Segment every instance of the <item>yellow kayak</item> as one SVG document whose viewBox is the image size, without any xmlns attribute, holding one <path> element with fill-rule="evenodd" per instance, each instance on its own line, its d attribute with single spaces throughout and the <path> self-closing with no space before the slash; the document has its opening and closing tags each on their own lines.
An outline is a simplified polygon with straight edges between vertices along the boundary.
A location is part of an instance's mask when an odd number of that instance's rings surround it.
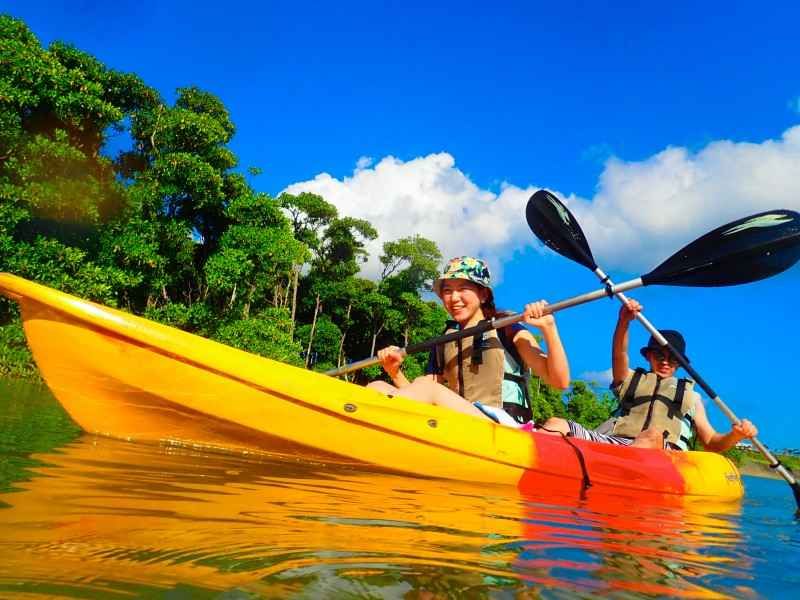
<svg viewBox="0 0 800 600">
<path fill-rule="evenodd" d="M 19 303 L 29 346 L 48 386 L 77 424 L 88 432 L 137 441 L 166 441 L 246 452 L 278 452 L 300 457 L 361 464 L 421 476 L 513 485 L 524 491 L 582 492 L 588 490 L 734 500 L 744 493 L 738 471 L 726 457 L 708 452 L 675 452 L 620 447 L 514 429 L 482 419 L 396 397 L 391 399 L 369 389 L 238 350 L 195 335 L 71 296 L 9 274 L 0 273 L 0 293 Z"/>
</svg>

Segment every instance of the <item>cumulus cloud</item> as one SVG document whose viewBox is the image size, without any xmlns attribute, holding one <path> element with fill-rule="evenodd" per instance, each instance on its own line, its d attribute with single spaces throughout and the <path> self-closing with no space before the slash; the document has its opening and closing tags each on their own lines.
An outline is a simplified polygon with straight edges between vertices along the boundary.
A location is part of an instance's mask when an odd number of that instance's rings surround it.
<svg viewBox="0 0 800 600">
<path fill-rule="evenodd" d="M 373 157 L 363 156 L 358 159 L 356 166 L 356 170 L 360 170 L 368 168 L 373 164 Z"/>
<path fill-rule="evenodd" d="M 606 270 L 616 269 L 632 273 L 646 272 L 686 243 L 723 223 L 760 211 L 778 208 L 800 209 L 800 125 L 784 131 L 782 138 L 759 143 L 715 141 L 696 153 L 681 147 L 669 147 L 644 161 L 627 161 L 614 157 L 607 159 L 594 198 L 582 198 L 564 190 L 554 190 L 575 214 L 590 243 L 598 263 Z M 352 176 L 337 179 L 326 173 L 288 186 L 288 193 L 315 192 L 337 206 L 341 214 L 368 219 L 382 235 L 368 247 L 372 258 L 362 271 L 365 276 L 376 277 L 380 270 L 378 260 L 383 242 L 417 234 L 437 242 L 445 258 L 462 254 L 485 256 L 499 276 L 502 264 L 517 250 L 535 243 L 523 216 L 526 202 L 537 187 L 521 188 L 505 182 L 498 194 L 478 187 L 456 166 L 454 156 L 443 152 L 405 161 L 389 156 L 373 165 L 371 158 L 360 157 Z"/>
<path fill-rule="evenodd" d="M 615 158 L 608 159 L 600 179 L 597 193 L 591 201 L 569 195 L 564 199 L 579 221 L 601 266 L 631 271 L 647 271 L 699 235 L 732 220 L 757 212 L 778 208 L 800 209 L 800 125 L 786 131 L 780 139 L 755 143 L 716 141 L 694 154 L 681 147 L 670 147 L 643 161 L 628 162 Z"/>
<path fill-rule="evenodd" d="M 337 179 L 324 172 L 311 180 L 292 184 L 283 191 L 296 194 L 302 191 L 317 193 L 336 206 L 341 214 L 365 219 L 372 223 L 380 233 L 380 238 L 367 246 L 371 259 L 361 271 L 366 277 L 376 277 L 381 270 L 377 258 L 381 253 L 383 242 L 418 234 L 436 242 L 445 258 L 465 254 L 480 255 L 488 260 L 497 280 L 503 262 L 521 245 L 532 244 L 533 240 L 523 216 L 525 203 L 535 189 L 523 189 L 505 184 L 498 195 L 481 189 L 456 167 L 454 157 L 447 153 L 438 153 L 404 162 L 393 157 L 385 157 L 372 167 L 361 158 L 351 176 Z"/>
</svg>

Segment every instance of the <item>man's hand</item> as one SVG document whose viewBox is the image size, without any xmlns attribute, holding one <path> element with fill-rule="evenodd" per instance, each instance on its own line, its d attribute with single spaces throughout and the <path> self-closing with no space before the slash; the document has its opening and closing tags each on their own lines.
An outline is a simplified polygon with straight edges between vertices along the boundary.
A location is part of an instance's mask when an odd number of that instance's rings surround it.
<svg viewBox="0 0 800 600">
<path fill-rule="evenodd" d="M 752 438 L 758 435 L 758 429 L 748 420 L 743 418 L 740 423 L 733 426 L 731 432 L 737 440 L 748 438 Z"/>
<path fill-rule="evenodd" d="M 621 306 L 619 314 L 619 321 L 622 323 L 628 323 L 637 317 L 635 316 L 643 310 L 643 306 L 637 301 L 631 298 L 627 298 L 627 302 Z"/>
</svg>

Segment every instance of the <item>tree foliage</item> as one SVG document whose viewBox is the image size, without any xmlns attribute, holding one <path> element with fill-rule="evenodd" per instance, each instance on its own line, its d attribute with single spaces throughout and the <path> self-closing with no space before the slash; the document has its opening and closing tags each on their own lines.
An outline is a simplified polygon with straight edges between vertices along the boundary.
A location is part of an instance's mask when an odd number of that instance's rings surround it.
<svg viewBox="0 0 800 600">
<path fill-rule="evenodd" d="M 566 395 L 566 418 L 580 423 L 586 427 L 595 428 L 610 417 L 616 405 L 616 401 L 610 393 L 606 392 L 599 396 L 594 391 L 585 381 L 574 381 Z"/>
<path fill-rule="evenodd" d="M 551 417 L 559 417 L 578 422 L 588 428 L 594 428 L 610 418 L 618 403 L 608 391 L 598 394 L 592 386 L 581 380 L 573 381 L 566 393 L 557 390 L 544 383 L 537 377 L 532 377 L 529 386 L 533 416 L 533 420 L 538 423 L 542 423 Z"/>
<path fill-rule="evenodd" d="M 422 313 L 433 311 L 417 295 L 439 256 L 434 243 L 420 238 L 388 244 L 394 282 L 389 292 L 357 275 L 367 256 L 366 244 L 379 234 L 368 221 L 339 214 L 335 207 L 314 193 L 282 194 L 277 200 L 251 189 L 229 144 L 236 130 L 226 107 L 216 96 L 195 87 L 179 87 L 172 105 L 134 74 L 116 72 L 77 48 L 57 42 L 44 49 L 23 22 L 4 15 L 0 19 L 0 215 L 0 269 L 88 298 L 293 364 L 302 364 L 306 344 L 311 341 L 318 369 L 366 355 L 374 345 L 383 345 L 425 330 Z M 26 373 L 33 371 L 13 304 L 1 302 L 0 323 L 4 352 L 0 357 L 5 372 Z M 317 296 L 322 302 L 313 340 L 308 338 Z M 121 149 L 118 139 L 130 139 Z"/>
</svg>

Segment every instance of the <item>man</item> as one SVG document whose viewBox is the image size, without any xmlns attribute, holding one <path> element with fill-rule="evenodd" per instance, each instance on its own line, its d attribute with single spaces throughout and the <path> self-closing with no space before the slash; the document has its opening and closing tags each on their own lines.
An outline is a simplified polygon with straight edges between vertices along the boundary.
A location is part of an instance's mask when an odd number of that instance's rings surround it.
<svg viewBox="0 0 800 600">
<path fill-rule="evenodd" d="M 651 368 L 630 370 L 628 357 L 629 324 L 643 308 L 637 301 L 629 299 L 620 311 L 612 342 L 612 389 L 620 402 L 615 416 L 595 430 L 589 430 L 577 423 L 557 418 L 549 419 L 542 428 L 580 438 L 607 443 L 649 448 L 668 448 L 685 451 L 693 429 L 706 450 L 722 452 L 736 445 L 740 440 L 757 436 L 757 430 L 749 420 L 743 420 L 726 434 L 717 433 L 708 420 L 704 405 L 698 393 L 694 391 L 692 381 L 675 377 L 679 365 L 677 359 L 668 349 L 661 347 L 652 336 L 641 352 Z M 685 356 L 685 342 L 680 332 L 664 329 L 661 333 L 675 349 Z"/>
</svg>

